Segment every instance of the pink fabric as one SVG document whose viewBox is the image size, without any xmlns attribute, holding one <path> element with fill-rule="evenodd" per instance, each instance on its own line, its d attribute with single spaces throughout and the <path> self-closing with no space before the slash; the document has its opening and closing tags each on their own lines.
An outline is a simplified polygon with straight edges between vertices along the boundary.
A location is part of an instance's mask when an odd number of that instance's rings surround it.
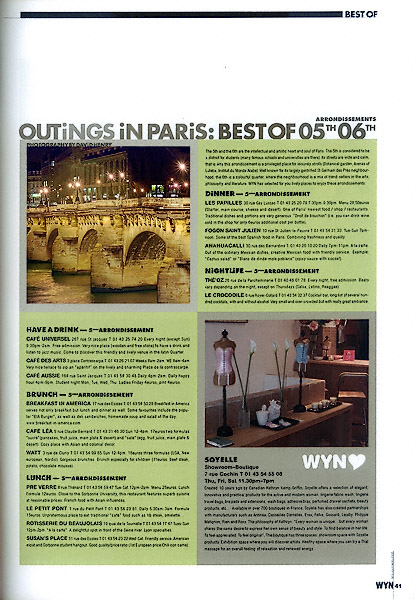
<svg viewBox="0 0 415 600">
<path fill-rule="evenodd" d="M 230 347 L 224 349 L 218 346 L 215 351 L 216 357 L 216 372 L 218 376 L 218 385 L 230 385 L 229 376 L 233 373 L 232 362 L 233 349 Z"/>
</svg>

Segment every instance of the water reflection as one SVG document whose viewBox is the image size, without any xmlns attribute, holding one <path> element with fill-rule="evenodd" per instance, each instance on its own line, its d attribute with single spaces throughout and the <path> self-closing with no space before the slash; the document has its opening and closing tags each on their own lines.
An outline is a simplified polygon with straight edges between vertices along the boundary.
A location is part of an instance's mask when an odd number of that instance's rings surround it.
<svg viewBox="0 0 415 600">
<path fill-rule="evenodd" d="M 90 273 L 71 274 L 52 272 L 50 263 L 40 262 L 30 262 L 27 266 L 27 303 L 38 303 L 47 304 L 51 303 L 66 304 L 78 304 L 109 303 L 120 304 L 129 303 L 146 304 L 157 303 L 157 290 L 123 292 L 117 293 L 111 292 L 91 293 L 90 286 Z"/>
</svg>

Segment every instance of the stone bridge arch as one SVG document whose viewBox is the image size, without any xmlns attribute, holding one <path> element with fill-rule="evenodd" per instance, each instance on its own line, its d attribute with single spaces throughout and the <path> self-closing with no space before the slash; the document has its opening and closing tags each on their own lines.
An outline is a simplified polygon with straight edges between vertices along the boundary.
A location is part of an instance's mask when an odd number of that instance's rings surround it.
<svg viewBox="0 0 415 600">
<path fill-rule="evenodd" d="M 57 237 L 59 232 L 58 227 L 56 227 L 51 230 L 50 230 L 47 238 L 46 247 L 46 253 L 47 259 L 48 261 L 52 260 L 52 248 L 55 241 Z"/>
<path fill-rule="evenodd" d="M 150 230 L 140 231 L 132 240 L 124 254 L 123 283 L 124 286 L 131 289 L 157 289 L 157 283 L 158 275 L 165 259 L 167 251 L 167 246 L 166 241 L 155 232 Z"/>
<path fill-rule="evenodd" d="M 143 231 L 134 238 L 130 244 L 126 254 L 125 264 L 130 265 L 135 264 L 140 261 L 146 259 L 163 260 L 166 254 L 166 243 L 158 234 L 151 231 Z"/>
<path fill-rule="evenodd" d="M 85 232 L 79 243 L 78 264 L 78 271 L 91 271 L 91 260 L 92 252 L 98 241 L 98 233 L 96 229 L 90 229 Z"/>
</svg>

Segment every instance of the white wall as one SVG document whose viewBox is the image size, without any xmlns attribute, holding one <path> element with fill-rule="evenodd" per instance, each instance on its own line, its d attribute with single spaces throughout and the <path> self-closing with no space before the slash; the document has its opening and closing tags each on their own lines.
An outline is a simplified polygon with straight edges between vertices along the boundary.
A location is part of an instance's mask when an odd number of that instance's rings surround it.
<svg viewBox="0 0 415 600">
<path fill-rule="evenodd" d="M 265 374 L 277 374 L 277 370 L 272 341 L 276 340 L 280 348 L 278 355 L 281 369 L 284 355 L 285 337 L 291 344 L 287 357 L 287 375 L 291 377 L 294 373 L 293 367 L 295 358 L 295 352 L 293 342 L 299 335 L 300 328 L 298 320 L 260 320 L 255 319 L 244 323 L 227 322 L 205 323 L 205 401 L 212 401 L 222 398 L 222 388 L 213 384 L 213 377 L 215 370 L 215 355 L 213 344 L 222 337 L 221 333 L 225 328 L 228 332 L 228 338 L 236 342 L 236 355 L 243 383 L 245 384 L 250 348 L 250 339 L 255 340 L 257 347 L 257 351 L 252 357 L 248 392 L 251 393 L 263 390 L 263 379 Z M 228 387 L 227 392 L 228 397 L 240 396 L 241 392 L 239 381 L 237 377 L 236 384 Z"/>
</svg>

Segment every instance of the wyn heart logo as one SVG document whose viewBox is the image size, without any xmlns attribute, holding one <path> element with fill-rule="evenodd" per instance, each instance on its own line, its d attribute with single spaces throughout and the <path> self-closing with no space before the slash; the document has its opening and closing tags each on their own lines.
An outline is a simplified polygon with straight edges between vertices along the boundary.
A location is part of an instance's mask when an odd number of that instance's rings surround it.
<svg viewBox="0 0 415 600">
<path fill-rule="evenodd" d="M 363 454 L 355 454 L 353 453 L 349 455 L 344 454 L 340 455 L 336 454 L 330 454 L 326 455 L 322 454 L 311 454 L 302 456 L 304 467 L 307 469 L 316 469 L 321 465 L 326 469 L 332 468 L 335 469 L 339 468 L 344 470 L 349 465 L 355 470 L 361 467 L 366 462 L 366 456 Z"/>
</svg>

